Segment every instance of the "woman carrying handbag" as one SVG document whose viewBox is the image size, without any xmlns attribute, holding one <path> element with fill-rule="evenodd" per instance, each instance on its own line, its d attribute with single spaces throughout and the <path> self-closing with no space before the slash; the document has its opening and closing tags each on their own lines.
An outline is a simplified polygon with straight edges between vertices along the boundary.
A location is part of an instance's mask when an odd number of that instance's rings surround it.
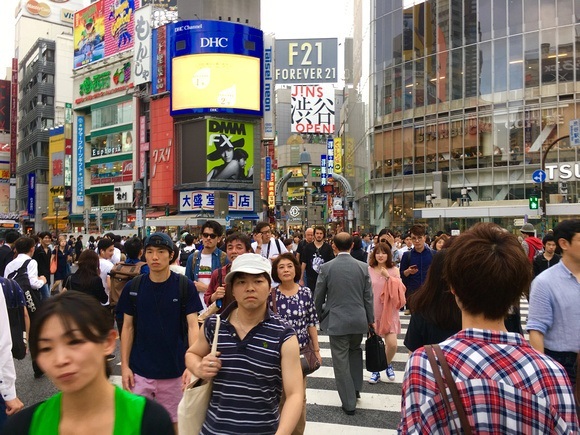
<svg viewBox="0 0 580 435">
<path fill-rule="evenodd" d="M 289 322 L 296 332 L 301 351 L 301 364 L 303 372 L 304 393 L 306 393 L 306 375 L 312 373 L 321 366 L 322 360 L 316 327 L 318 319 L 311 291 L 308 287 L 300 286 L 298 282 L 301 274 L 301 268 L 295 256 L 289 252 L 277 256 L 272 265 L 272 276 L 274 281 L 280 284 L 277 288 L 272 289 L 271 308 L 273 312 Z M 292 434 L 296 435 L 303 434 L 306 426 L 306 396 L 304 396 L 301 418 Z M 286 399 L 283 394 L 281 402 L 282 409 Z"/>
<path fill-rule="evenodd" d="M 199 338 L 186 353 L 186 366 L 196 377 L 206 380 L 213 379 L 213 389 L 201 434 L 229 434 L 252 433 L 273 434 L 277 432 L 290 433 L 294 429 L 300 416 L 303 401 L 302 374 L 299 361 L 299 347 L 294 330 L 277 316 L 271 316 L 268 308 L 271 280 L 271 262 L 257 254 L 242 254 L 233 261 L 231 270 L 225 278 L 226 284 L 231 287 L 235 301 L 221 313 L 221 327 L 217 331 L 217 317 L 213 315 L 206 320 L 200 332 Z M 210 344 L 217 332 L 219 348 L 216 355 L 212 355 Z M 286 396 L 286 403 L 280 415 L 279 404 L 282 389 Z"/>
</svg>

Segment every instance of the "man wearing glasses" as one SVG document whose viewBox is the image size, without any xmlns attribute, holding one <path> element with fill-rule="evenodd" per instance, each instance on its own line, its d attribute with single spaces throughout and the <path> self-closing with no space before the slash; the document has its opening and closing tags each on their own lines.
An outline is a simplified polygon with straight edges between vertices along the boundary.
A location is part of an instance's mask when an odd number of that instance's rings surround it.
<svg viewBox="0 0 580 435">
<path fill-rule="evenodd" d="M 413 247 L 402 255 L 400 266 L 401 277 L 406 289 L 406 295 L 407 304 L 409 304 L 409 299 L 416 290 L 422 285 L 426 278 L 427 272 L 431 264 L 433 252 L 426 244 L 425 229 L 422 225 L 417 224 L 412 226 L 409 231 Z M 404 314 L 408 315 L 411 312 L 407 309 Z"/>
<path fill-rule="evenodd" d="M 204 295 L 208 287 L 211 277 L 212 271 L 224 266 L 227 262 L 227 258 L 226 253 L 220 250 L 217 246 L 223 233 L 223 228 L 217 221 L 209 220 L 202 225 L 201 233 L 203 249 L 196 251 L 188 257 L 186 264 L 186 271 L 185 275 L 194 282 L 197 291 L 202 304 L 205 310 Z"/>
<path fill-rule="evenodd" d="M 260 254 L 261 256 L 272 260 L 282 253 L 288 252 L 284 244 L 272 236 L 272 232 L 268 222 L 258 222 L 255 228 L 254 235 L 254 242 L 252 243 L 252 247 L 255 253 Z"/>
</svg>

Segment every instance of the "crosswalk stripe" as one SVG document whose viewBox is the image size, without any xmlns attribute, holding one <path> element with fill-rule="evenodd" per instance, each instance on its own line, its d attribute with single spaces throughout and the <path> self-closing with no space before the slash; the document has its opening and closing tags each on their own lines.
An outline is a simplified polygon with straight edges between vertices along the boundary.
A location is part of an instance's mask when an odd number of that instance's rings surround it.
<svg viewBox="0 0 580 435">
<path fill-rule="evenodd" d="M 358 435 L 392 435 L 398 432 L 395 430 L 374 428 L 370 427 L 353 426 L 314 422 L 307 422 L 304 434 L 307 435 L 319 435 L 323 434 L 344 435 L 352 434 L 356 433 Z"/>
<path fill-rule="evenodd" d="M 315 372 L 308 376 L 306 393 L 307 411 L 306 435 L 390 435 L 395 434 L 401 410 L 401 386 L 403 379 L 405 365 L 409 357 L 409 351 L 404 347 L 403 342 L 410 320 L 410 316 L 400 313 L 402 332 L 398 336 L 398 347 L 397 352 L 392 362 L 395 370 L 395 381 L 388 381 L 385 372 L 381 373 L 381 382 L 375 385 L 368 384 L 371 372 L 363 370 L 363 377 L 364 383 L 360 398 L 357 402 L 357 412 L 355 416 L 345 416 L 341 410 L 341 402 L 336 388 L 329 341 L 329 337 L 324 331 L 320 331 L 318 336 L 323 362 L 322 367 Z M 525 328 L 528 312 L 528 302 L 522 299 L 521 308 L 521 318 L 526 340 L 528 337 Z M 120 361 L 114 367 L 115 375 L 110 378 L 113 383 L 120 386 L 122 382 L 120 374 Z"/>
</svg>

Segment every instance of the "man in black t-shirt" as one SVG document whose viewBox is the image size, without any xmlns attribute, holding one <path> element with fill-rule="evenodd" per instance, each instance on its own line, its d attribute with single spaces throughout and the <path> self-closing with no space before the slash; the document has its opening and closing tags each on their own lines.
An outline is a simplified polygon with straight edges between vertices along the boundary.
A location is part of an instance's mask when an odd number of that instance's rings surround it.
<svg viewBox="0 0 580 435">
<path fill-rule="evenodd" d="M 6 233 L 5 238 L 4 244 L 0 248 L 0 276 L 4 276 L 4 272 L 7 264 L 14 259 L 15 253 L 13 245 L 16 240 L 20 237 L 20 233 L 13 230 Z"/>
<path fill-rule="evenodd" d="M 306 273 L 306 286 L 309 287 L 314 295 L 316 282 L 320 268 L 323 264 L 331 260 L 335 257 L 331 245 L 325 242 L 326 231 L 323 226 L 317 226 L 314 230 L 314 241 L 304 246 L 300 259 L 302 270 L 302 274 Z M 305 284 L 303 279 L 301 279 L 299 284 L 303 285 Z"/>
</svg>

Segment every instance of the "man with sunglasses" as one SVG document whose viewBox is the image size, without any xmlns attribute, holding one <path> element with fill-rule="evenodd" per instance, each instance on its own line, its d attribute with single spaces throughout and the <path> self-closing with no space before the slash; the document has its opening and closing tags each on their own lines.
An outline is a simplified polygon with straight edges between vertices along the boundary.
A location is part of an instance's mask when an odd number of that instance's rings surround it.
<svg viewBox="0 0 580 435">
<path fill-rule="evenodd" d="M 207 307 L 204 301 L 204 296 L 210 282 L 212 272 L 228 263 L 226 254 L 217 247 L 223 233 L 223 228 L 217 221 L 211 220 L 207 220 L 201 228 L 201 233 L 203 249 L 196 251 L 188 257 L 186 264 L 186 276 L 193 281 L 197 290 L 204 309 Z"/>
</svg>

